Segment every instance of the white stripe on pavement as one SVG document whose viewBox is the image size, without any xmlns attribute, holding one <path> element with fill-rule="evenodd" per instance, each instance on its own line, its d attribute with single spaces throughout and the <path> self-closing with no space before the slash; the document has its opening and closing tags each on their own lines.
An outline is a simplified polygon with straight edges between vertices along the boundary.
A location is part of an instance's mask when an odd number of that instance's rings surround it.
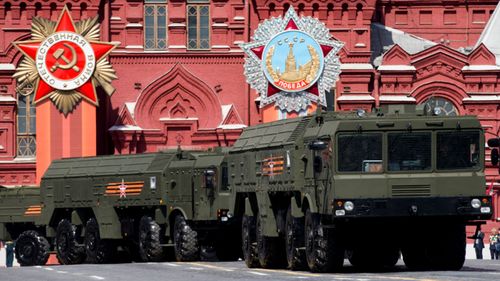
<svg viewBox="0 0 500 281">
<path fill-rule="evenodd" d="M 106 278 L 99 276 L 93 275 L 89 277 L 99 280 L 103 280 Z"/>
<path fill-rule="evenodd" d="M 173 263 L 166 263 L 164 264 L 170 266 L 175 267 L 179 267 L 180 265 Z"/>
<path fill-rule="evenodd" d="M 261 276 L 265 276 L 270 275 L 265 273 L 254 271 L 247 271 L 247 272 L 252 274 Z"/>
</svg>

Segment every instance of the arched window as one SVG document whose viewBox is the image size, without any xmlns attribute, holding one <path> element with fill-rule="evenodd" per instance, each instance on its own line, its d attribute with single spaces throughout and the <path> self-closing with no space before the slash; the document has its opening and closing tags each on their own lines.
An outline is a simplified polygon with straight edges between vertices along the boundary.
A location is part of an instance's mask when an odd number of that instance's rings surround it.
<svg viewBox="0 0 500 281">
<path fill-rule="evenodd" d="M 431 97 L 422 103 L 426 105 L 426 109 L 430 114 L 440 116 L 455 116 L 459 115 L 459 111 L 458 110 L 450 100 L 440 97 Z"/>
<path fill-rule="evenodd" d="M 17 157 L 24 158 L 32 158 L 36 156 L 36 114 L 35 107 L 33 103 L 34 96 L 33 91 L 33 87 L 30 83 L 29 85 L 21 85 L 18 90 L 17 107 Z"/>
</svg>

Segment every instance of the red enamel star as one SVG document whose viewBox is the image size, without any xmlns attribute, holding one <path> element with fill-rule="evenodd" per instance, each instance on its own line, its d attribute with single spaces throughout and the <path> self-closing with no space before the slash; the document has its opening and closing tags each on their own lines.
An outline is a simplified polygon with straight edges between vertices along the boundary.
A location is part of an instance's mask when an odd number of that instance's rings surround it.
<svg viewBox="0 0 500 281">
<path fill-rule="evenodd" d="M 113 43 L 98 42 L 87 40 L 82 34 L 77 34 L 77 30 L 71 16 L 68 8 L 64 7 L 63 11 L 58 20 L 53 33 L 44 40 L 13 42 L 14 46 L 18 48 L 27 58 L 37 65 L 37 70 L 40 77 L 35 88 L 35 93 L 34 104 L 48 97 L 55 90 L 66 91 L 65 86 L 77 92 L 85 99 L 97 106 L 98 102 L 94 83 L 92 77 L 94 75 L 95 65 L 99 60 L 111 52 L 117 45 Z M 55 38 L 55 34 L 74 34 L 73 41 L 62 39 L 58 42 L 46 48 L 48 39 Z M 49 85 L 53 78 L 59 82 L 57 86 Z M 44 58 L 43 63 L 46 65 L 41 66 L 40 59 L 43 55 Z M 48 74 L 47 78 L 43 79 L 42 74 Z M 75 83 L 72 87 L 68 84 L 71 82 Z M 92 63 L 94 63 L 93 67 L 87 66 Z M 77 40 L 74 38 L 80 38 L 81 40 Z"/>
</svg>

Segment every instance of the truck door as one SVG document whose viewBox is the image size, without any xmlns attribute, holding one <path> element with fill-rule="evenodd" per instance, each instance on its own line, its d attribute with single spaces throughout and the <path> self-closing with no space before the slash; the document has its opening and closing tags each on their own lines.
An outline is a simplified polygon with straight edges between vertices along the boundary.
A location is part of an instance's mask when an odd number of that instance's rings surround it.
<svg viewBox="0 0 500 281">
<path fill-rule="evenodd" d="M 190 160 L 181 160 L 177 161 L 173 161 L 169 168 L 170 173 L 169 177 L 167 198 L 169 198 L 169 203 L 174 207 L 178 207 L 184 210 L 190 219 L 194 214 L 194 207 L 192 198 L 194 194 L 193 191 L 193 168 L 194 161 Z"/>
<path fill-rule="evenodd" d="M 333 167 L 333 146 L 332 142 L 330 138 L 324 139 L 312 141 L 309 145 L 312 161 L 312 165 L 311 169 L 314 185 L 314 189 L 315 197 L 318 207 L 323 206 L 323 208 L 326 208 L 329 193 L 332 189 Z"/>
</svg>

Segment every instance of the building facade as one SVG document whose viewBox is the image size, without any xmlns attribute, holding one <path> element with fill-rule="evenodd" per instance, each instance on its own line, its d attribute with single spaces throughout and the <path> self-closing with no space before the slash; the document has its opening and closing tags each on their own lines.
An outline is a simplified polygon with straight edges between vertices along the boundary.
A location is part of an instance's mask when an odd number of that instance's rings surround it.
<svg viewBox="0 0 500 281">
<path fill-rule="evenodd" d="M 4 0 L 0 5 L 0 185 L 15 186 L 35 183 L 36 158 L 35 109 L 30 96 L 19 95 L 23 91 L 28 94 L 33 85 L 17 85 L 12 76 L 22 57 L 11 42 L 29 39 L 31 22 L 36 16 L 56 21 L 64 5 L 68 5 L 74 21 L 98 15 L 102 41 L 121 42 L 108 58 L 119 78 L 113 82 L 116 92 L 110 98 L 100 90 L 97 122 L 98 154 L 120 154 L 150 152 L 180 146 L 187 148 L 203 148 L 232 145 L 244 127 L 260 123 L 262 118 L 258 94 L 247 85 L 243 73 L 244 55 L 238 44 L 250 41 L 253 32 L 262 20 L 283 15 L 291 5 L 302 15 L 318 18 L 326 24 L 334 38 L 346 44 L 339 54 L 342 64 L 341 78 L 331 93 L 337 110 L 372 109 L 385 104 L 420 104 L 432 99 L 442 110 L 442 114 L 473 114 L 479 117 L 489 138 L 498 135 L 500 115 L 500 49 L 488 35 L 495 33 L 495 25 L 487 22 L 499 17 L 498 0 L 434 0 L 422 1 L 400 0 L 265 0 L 113 0 Z M 487 166 L 487 180 L 498 203 L 498 169 Z"/>
</svg>

